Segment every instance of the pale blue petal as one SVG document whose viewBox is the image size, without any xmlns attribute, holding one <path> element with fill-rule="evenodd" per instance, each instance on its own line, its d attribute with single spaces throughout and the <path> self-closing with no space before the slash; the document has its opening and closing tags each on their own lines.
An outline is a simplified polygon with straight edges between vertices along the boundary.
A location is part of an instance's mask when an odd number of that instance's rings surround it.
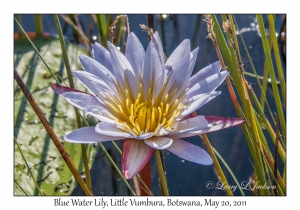
<svg viewBox="0 0 300 210">
<path fill-rule="evenodd" d="M 95 131 L 95 127 L 82 127 L 84 128 L 80 128 L 70 133 L 63 137 L 64 140 L 68 142 L 75 143 L 89 144 L 90 143 L 104 142 L 113 140 L 117 140 L 121 139 L 119 137 L 109 136 L 103 135 L 96 132 Z"/>
<path fill-rule="evenodd" d="M 195 84 L 208 77 L 219 72 L 220 72 L 221 68 L 220 62 L 218 61 L 215 62 L 207 66 L 200 70 L 194 75 L 190 78 L 188 86 L 189 88 L 195 85 Z"/>
<path fill-rule="evenodd" d="M 94 59 L 104 66 L 105 67 L 111 72 L 113 73 L 113 71 L 111 63 L 111 59 L 109 51 L 98 43 L 96 41 L 93 45 L 92 43 L 92 52 Z"/>
<path fill-rule="evenodd" d="M 175 137 L 174 138 L 172 137 L 173 138 L 173 142 L 172 144 L 167 150 L 184 159 L 189 161 L 204 165 L 210 165 L 214 162 L 213 161 L 209 154 L 203 149 L 195 145 L 189 143 L 185 141 Z"/>
</svg>

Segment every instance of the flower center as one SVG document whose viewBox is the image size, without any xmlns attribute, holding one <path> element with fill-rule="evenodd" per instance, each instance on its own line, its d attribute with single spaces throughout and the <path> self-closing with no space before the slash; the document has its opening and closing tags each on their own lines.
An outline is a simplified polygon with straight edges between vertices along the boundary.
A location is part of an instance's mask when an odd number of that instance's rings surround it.
<svg viewBox="0 0 300 210">
<path fill-rule="evenodd" d="M 182 90 L 179 92 L 180 87 L 175 89 L 171 87 L 167 94 L 165 93 L 168 82 L 170 78 L 170 74 L 160 92 L 153 101 L 153 83 L 151 81 L 146 100 L 143 91 L 143 87 L 141 81 L 139 84 L 139 92 L 135 100 L 131 91 L 128 81 L 125 76 L 125 83 L 121 89 L 121 84 L 115 84 L 119 97 L 113 96 L 113 97 L 107 94 L 102 94 L 106 100 L 104 102 L 111 118 L 115 120 L 119 124 L 121 128 L 138 136 L 150 132 L 157 132 L 162 127 L 168 130 L 173 131 L 176 127 L 176 119 L 184 110 L 188 102 L 184 102 L 186 90 Z"/>
</svg>

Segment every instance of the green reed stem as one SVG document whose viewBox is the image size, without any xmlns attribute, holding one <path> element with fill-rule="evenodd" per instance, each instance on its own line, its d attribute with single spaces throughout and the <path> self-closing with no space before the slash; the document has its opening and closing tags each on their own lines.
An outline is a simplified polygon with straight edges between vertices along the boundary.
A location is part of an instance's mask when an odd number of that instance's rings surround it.
<svg viewBox="0 0 300 210">
<path fill-rule="evenodd" d="M 268 68 L 271 79 L 272 89 L 273 89 L 276 106 L 283 135 L 285 142 L 286 140 L 286 126 L 285 122 L 284 115 L 280 98 L 278 88 L 276 82 L 276 78 L 275 73 L 272 62 L 271 54 L 267 40 L 266 33 L 263 20 L 262 15 L 257 15 L 257 19 L 259 26 L 261 34 L 262 42 L 267 63 L 267 68 Z"/>
<path fill-rule="evenodd" d="M 270 34 L 272 41 L 274 51 L 275 59 L 277 67 L 278 74 L 280 82 L 281 91 L 283 100 L 285 105 L 286 105 L 286 87 L 285 80 L 282 67 L 279 51 L 278 46 L 276 34 L 275 30 L 274 19 L 272 14 L 268 14 L 268 18 L 270 31 Z"/>
<path fill-rule="evenodd" d="M 97 23 L 99 35 L 99 40 L 100 44 L 106 48 L 107 48 L 107 38 L 109 33 L 108 32 L 109 27 L 108 23 L 109 24 L 107 20 L 106 21 L 106 16 L 103 14 L 96 14 Z"/>
<path fill-rule="evenodd" d="M 65 43 L 62 30 L 61 27 L 58 16 L 57 15 L 53 15 L 56 26 L 59 36 L 61 47 L 63 54 L 64 61 L 68 77 L 69 83 L 71 88 L 75 88 L 74 85 L 71 69 L 68 57 Z M 89 167 L 85 144 L 81 144 L 82 156 L 83 156 L 84 164 L 86 179 L 87 184 L 91 192 L 92 192 L 92 185 Z M 76 120 L 77 122 L 78 128 L 81 128 L 82 126 L 82 122 L 81 124 L 80 116 L 77 114 L 79 113 L 75 111 Z M 75 106 L 74 109 L 76 109 Z"/>
<path fill-rule="evenodd" d="M 231 175 L 233 179 L 238 187 L 238 188 L 243 196 L 244 196 L 244 193 L 237 179 L 232 171 L 226 162 L 214 147 L 212 147 L 213 150 L 217 157 L 219 158 L 226 168 Z"/>
<path fill-rule="evenodd" d="M 266 60 L 265 58 L 263 73 L 263 79 L 264 77 L 262 84 L 262 88 L 263 88 L 262 92 L 260 96 L 260 103 L 262 107 L 263 111 L 264 109 L 265 101 L 266 101 L 265 97 L 264 97 L 266 93 L 268 80 L 269 75 L 269 71 L 266 64 Z M 268 38 L 268 42 L 270 49 L 271 51 L 273 46 L 272 43 L 271 36 L 269 34 Z M 275 17 L 277 15 L 274 15 L 274 19 Z M 274 119 L 274 123 L 275 125 L 275 121 Z"/>
<path fill-rule="evenodd" d="M 242 33 L 239 34 L 241 35 L 239 35 L 243 44 L 245 50 L 251 66 L 255 76 L 263 97 L 264 97 L 264 101 L 265 101 L 270 114 L 272 119 L 275 125 L 275 120 L 272 112 L 267 99 L 265 94 L 266 90 L 266 86 L 265 88 L 265 90 L 262 86 L 258 78 L 260 77 L 258 76 L 255 68 L 250 55 L 248 51 L 247 47 L 243 38 Z M 236 26 L 238 31 L 240 31 L 236 21 L 235 18 L 234 18 Z M 278 84 L 280 84 L 280 82 L 278 81 L 275 82 Z M 248 74 L 245 72 L 244 70 L 244 74 Z"/>
<path fill-rule="evenodd" d="M 20 147 L 19 146 L 19 145 L 15 137 L 14 136 L 14 140 L 18 148 L 18 150 L 19 150 L 23 160 L 24 161 L 27 168 L 30 174 L 30 175 L 32 178 L 37 190 L 38 190 L 39 194 L 42 195 L 44 194 L 41 192 L 41 190 L 34 177 L 26 160 Z M 23 190 L 22 187 L 21 189 Z M 27 195 L 26 192 L 25 194 Z"/>
<path fill-rule="evenodd" d="M 91 44 L 91 42 L 87 36 L 79 29 L 76 25 L 68 16 L 64 15 L 60 15 L 64 20 L 65 21 L 72 26 L 73 29 L 79 34 L 80 34 L 81 37 L 84 41 L 85 42 L 89 44 Z"/>
<path fill-rule="evenodd" d="M 43 28 L 42 15 L 40 14 L 35 14 L 35 21 L 36 33 L 38 37 L 43 35 Z"/>
<path fill-rule="evenodd" d="M 268 132 L 275 146 L 276 141 L 276 137 L 275 133 L 270 124 L 268 120 L 263 112 L 262 108 L 253 90 L 251 89 L 250 88 L 250 92 L 253 100 L 257 108 L 260 115 L 261 118 L 262 116 L 262 119 L 265 125 L 266 129 Z M 279 154 L 284 163 L 286 159 L 286 155 L 284 150 L 281 144 L 279 142 L 279 149 L 278 147 Z"/>
<path fill-rule="evenodd" d="M 249 100 L 245 103 L 244 89 L 241 90 L 243 87 L 240 80 L 241 77 L 237 76 L 239 73 L 237 69 L 237 64 L 234 53 L 233 48 L 229 49 L 226 41 L 219 24 L 215 15 L 212 15 L 213 20 L 214 24 L 214 30 L 216 37 L 218 46 L 219 46 L 222 54 L 230 70 L 232 78 L 235 83 L 236 87 L 239 91 L 239 95 L 244 105 L 248 106 Z M 253 134 L 250 125 L 246 123 L 242 125 L 243 132 L 246 139 L 249 150 L 254 161 L 254 166 L 257 173 L 259 179 L 262 183 L 266 183 L 265 177 L 263 172 L 261 158 L 257 156 L 261 155 L 257 149 L 257 140 L 253 138 Z M 243 118 L 243 112 L 237 101 L 233 101 L 238 117 Z M 226 16 L 222 15 L 223 20 L 227 20 Z M 226 35 L 229 40 L 230 38 L 228 32 Z M 270 192 L 265 192 L 268 194 Z"/>
<path fill-rule="evenodd" d="M 226 178 L 222 169 L 219 163 L 211 145 L 206 135 L 207 134 L 202 134 L 204 135 L 201 135 L 208 150 L 208 152 L 212 158 L 217 171 L 219 175 L 221 180 L 225 187 L 225 189 L 228 195 L 233 196 L 233 194 L 230 188 Z"/>
<path fill-rule="evenodd" d="M 161 157 L 158 149 L 157 151 L 156 149 L 155 154 L 158 170 L 160 181 L 160 182 L 162 186 L 163 195 L 165 196 L 169 196 L 168 187 L 167 188 L 167 183 L 165 175 L 163 168 L 163 163 L 162 165 Z"/>
<path fill-rule="evenodd" d="M 22 30 L 19 24 L 18 27 L 18 34 L 20 41 L 22 38 Z M 22 15 L 18 14 L 16 16 L 17 21 L 22 24 L 21 20 L 21 16 Z"/>
</svg>

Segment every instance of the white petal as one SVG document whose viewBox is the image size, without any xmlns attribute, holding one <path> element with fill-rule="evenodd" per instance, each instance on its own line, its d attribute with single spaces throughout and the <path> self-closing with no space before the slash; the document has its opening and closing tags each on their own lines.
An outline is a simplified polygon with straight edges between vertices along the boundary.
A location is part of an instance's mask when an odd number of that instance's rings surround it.
<svg viewBox="0 0 300 210">
<path fill-rule="evenodd" d="M 95 127 L 83 127 L 72 132 L 63 137 L 65 141 L 73 143 L 81 143 L 85 144 L 92 143 L 102 142 L 114 140 L 118 140 L 120 139 L 119 137 L 109 136 L 103 135 L 96 132 L 95 131 Z"/>
<path fill-rule="evenodd" d="M 239 125 L 245 122 L 245 120 L 244 119 L 236 118 L 216 117 L 210 116 L 195 116 L 197 117 L 190 118 L 184 121 L 178 123 L 178 127 L 177 131 L 171 134 L 172 136 L 175 135 L 179 138 L 189 137 L 219 130 L 224 129 L 228 127 Z"/>
<path fill-rule="evenodd" d="M 116 124 L 114 124 L 106 122 L 101 122 L 97 124 L 95 128 L 95 131 L 98 133 L 109 136 L 113 136 L 123 138 L 131 138 L 131 135 L 127 132 L 119 128 L 118 129 Z"/>
<path fill-rule="evenodd" d="M 145 55 L 145 51 L 142 45 L 136 35 L 132 32 L 128 35 L 127 41 L 125 55 L 132 67 L 135 74 L 135 75 L 139 75 L 139 72 L 141 72 L 143 60 Z"/>
<path fill-rule="evenodd" d="M 163 85 L 164 77 L 164 55 L 162 45 L 159 36 L 157 32 L 155 32 L 147 48 L 145 56 L 143 63 L 142 72 L 142 77 L 143 87 L 145 99 L 147 99 L 148 93 L 148 91 L 150 87 L 150 81 L 152 81 L 154 86 L 152 91 L 153 91 L 153 100 L 157 96 L 159 92 L 160 92 Z"/>
<path fill-rule="evenodd" d="M 130 87 L 133 94 L 134 98 L 136 98 L 138 94 L 138 75 L 136 75 L 132 68 L 132 67 L 127 59 L 112 43 L 108 42 L 108 46 L 111 54 L 112 65 L 116 79 L 121 85 L 125 84 L 124 76 L 125 77 L 126 77 L 128 81 Z"/>
<path fill-rule="evenodd" d="M 166 135 L 172 131 L 170 131 L 166 130 L 160 123 L 159 126 L 160 127 L 154 134 L 154 136 L 162 136 Z"/>
<path fill-rule="evenodd" d="M 197 55 L 199 48 L 198 46 L 197 48 L 193 50 L 190 54 L 190 62 L 187 73 L 186 74 L 185 80 L 183 84 L 183 87 L 181 87 L 185 89 L 187 85 L 188 84 L 192 73 L 197 59 Z"/>
<path fill-rule="evenodd" d="M 149 146 L 155 149 L 157 149 L 161 150 L 169 148 L 173 142 L 172 138 L 162 137 L 154 137 L 150 138 L 143 141 Z"/>
<path fill-rule="evenodd" d="M 109 51 L 102 46 L 98 43 L 97 42 L 92 45 L 92 51 L 94 59 L 104 66 L 111 72 L 113 72 L 112 66 L 111 63 L 111 59 Z"/>
<path fill-rule="evenodd" d="M 143 168 L 153 155 L 155 151 L 154 149 L 146 145 L 143 141 L 139 141 L 134 139 L 126 139 L 123 141 L 122 152 L 122 170 L 123 174 L 126 179 L 130 179 Z"/>
<path fill-rule="evenodd" d="M 219 87 L 221 83 L 225 80 L 229 73 L 228 71 L 223 71 L 221 72 L 216 73 L 218 74 L 214 74 L 204 79 L 197 83 L 188 90 L 186 94 L 186 99 L 188 99 L 192 97 L 193 96 L 204 93 L 208 93 L 213 91 L 218 87 Z"/>
<path fill-rule="evenodd" d="M 215 62 L 207 66 L 200 70 L 194 75 L 190 78 L 188 86 L 189 88 L 195 85 L 195 84 L 208 77 L 219 72 L 220 72 L 221 68 L 220 62 L 218 61 Z"/>
<path fill-rule="evenodd" d="M 150 138 L 155 134 L 152 132 L 148 132 L 150 133 L 146 133 L 139 136 L 135 137 L 135 139 L 142 140 Z"/>
<path fill-rule="evenodd" d="M 80 61 L 85 71 L 90 73 L 94 75 L 100 79 L 98 80 L 103 80 L 106 84 L 114 90 L 115 90 L 115 86 L 114 84 L 115 78 L 113 74 L 105 67 L 101 64 L 95 60 L 85 55 L 80 55 Z"/>
<path fill-rule="evenodd" d="M 201 94 L 194 96 L 189 99 L 191 101 L 189 105 L 187 107 L 182 113 L 179 119 L 181 119 L 186 116 L 190 114 L 198 109 L 213 99 L 221 93 L 220 91 L 215 91 L 208 94 Z"/>
<path fill-rule="evenodd" d="M 178 138 L 173 137 L 173 143 L 167 150 L 186 160 L 200 164 L 205 165 L 211 165 L 213 162 L 212 158 L 210 156 L 206 151 L 199 147 L 195 145 L 189 143 Z"/>
<path fill-rule="evenodd" d="M 170 87 L 174 89 L 179 87 L 186 79 L 187 73 L 188 68 L 189 70 L 190 60 L 190 42 L 187 38 L 175 49 L 168 59 L 165 65 L 168 70 L 173 72 L 172 73 L 172 74 L 167 87 L 166 89 L 168 93 L 170 91 Z M 175 86 L 172 85 L 176 84 L 175 85 Z"/>
<path fill-rule="evenodd" d="M 82 84 L 94 95 L 98 98 L 102 98 L 100 93 L 106 93 L 112 95 L 116 95 L 116 94 L 112 88 L 107 85 L 108 81 L 104 82 L 103 80 L 111 80 L 108 78 L 102 78 L 102 80 L 99 79 L 99 78 L 92 74 L 84 71 L 73 71 L 73 76 L 74 76 L 81 81 Z"/>
<path fill-rule="evenodd" d="M 102 111 L 106 110 L 106 107 L 95 97 L 89 94 L 70 88 L 58 85 L 52 85 L 52 89 L 62 98 L 72 105 L 79 109 L 83 110 L 86 113 L 96 118 L 97 119 L 102 121 L 113 122 L 113 120 L 108 116 L 104 116 Z"/>
</svg>

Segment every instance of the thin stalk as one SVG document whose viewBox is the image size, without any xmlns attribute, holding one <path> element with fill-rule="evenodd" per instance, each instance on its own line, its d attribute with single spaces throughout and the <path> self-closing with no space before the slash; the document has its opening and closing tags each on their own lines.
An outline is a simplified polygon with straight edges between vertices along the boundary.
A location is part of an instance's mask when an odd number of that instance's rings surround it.
<svg viewBox="0 0 300 210">
<path fill-rule="evenodd" d="M 14 77 L 20 88 L 23 92 L 29 102 L 36 113 L 47 132 L 60 153 L 71 171 L 79 185 L 82 189 L 85 194 L 88 195 L 92 195 L 91 191 L 89 189 L 82 178 L 75 166 L 70 157 L 67 153 L 64 147 L 61 143 L 59 139 L 51 126 L 41 110 L 35 100 L 32 96 L 30 92 L 27 88 L 22 79 L 19 75 L 17 71 L 14 69 Z"/>
<path fill-rule="evenodd" d="M 33 175 L 27 162 L 20 147 L 19 146 L 19 145 L 15 137 L 14 136 L 14 140 L 18 148 L 18 150 L 19 150 L 23 160 L 24 161 L 27 168 L 29 172 L 31 177 L 32 177 L 34 183 L 40 195 L 43 195 L 43 193 L 42 193 L 40 188 L 36 181 L 36 180 Z M 23 190 L 21 187 L 20 188 Z M 25 194 L 27 195 L 26 192 Z"/>
<path fill-rule="evenodd" d="M 209 33 L 215 35 L 215 46 L 217 53 L 218 56 L 222 66 L 223 71 L 225 67 L 225 66 L 224 62 L 222 58 L 221 51 L 224 56 L 224 58 L 226 62 L 231 70 L 235 70 L 237 67 L 236 61 L 233 57 L 234 53 L 232 47 L 230 51 L 229 48 L 223 35 L 219 23 L 218 25 L 217 19 L 215 15 L 211 15 L 212 19 L 211 25 L 216 26 L 213 31 L 216 33 Z M 250 126 L 246 123 L 242 125 L 243 132 L 245 136 L 251 155 L 254 161 L 254 165 L 256 169 L 258 176 L 260 180 L 265 183 L 265 179 L 261 164 L 261 160 L 258 159 L 257 154 L 257 149 L 255 148 L 255 144 L 252 139 L 254 139 L 253 138 L 250 132 Z M 243 113 L 241 108 L 238 103 L 232 86 L 230 82 L 230 80 L 226 79 L 226 83 L 227 83 L 230 95 L 238 116 L 238 117 L 242 118 L 243 117 Z M 240 87 L 239 83 L 236 83 L 236 87 L 238 88 Z M 222 18 L 227 19 L 222 14 Z M 235 73 L 231 75 L 235 77 Z"/>
<path fill-rule="evenodd" d="M 114 168 L 115 168 L 117 172 L 121 177 L 132 194 L 136 196 L 136 194 L 129 184 L 127 180 L 125 178 L 122 173 L 119 169 L 117 165 L 116 165 L 111 157 L 105 148 L 102 143 L 99 143 L 99 144 L 101 148 L 104 152 L 107 157 L 112 164 Z"/>
<path fill-rule="evenodd" d="M 264 63 L 263 77 L 264 77 L 262 85 L 263 90 L 261 95 L 260 98 L 260 103 L 264 111 L 264 107 L 266 99 L 265 99 L 264 95 L 266 94 L 267 86 L 268 79 L 269 75 L 268 69 L 266 63 L 266 59 Z M 271 51 L 273 46 L 272 43 L 271 36 L 268 36 L 268 42 L 270 49 Z M 274 19 L 275 17 L 277 15 L 274 15 Z"/>
<path fill-rule="evenodd" d="M 278 169 L 278 151 L 279 135 L 278 120 L 278 119 L 275 113 L 276 123 L 276 141 L 275 145 L 274 158 L 274 184 L 276 184 L 277 177 L 277 173 L 276 173 Z M 275 193 L 276 195 L 276 190 Z"/>
<path fill-rule="evenodd" d="M 228 183 L 223 171 L 219 163 L 211 145 L 206 135 L 207 134 L 202 134 L 204 135 L 201 135 L 208 150 L 208 152 L 212 158 L 214 163 L 214 165 L 216 168 L 221 180 L 224 185 L 226 191 L 228 195 L 233 196 L 233 194 Z"/>
<path fill-rule="evenodd" d="M 34 45 L 31 40 L 26 33 L 16 18 L 15 19 L 15 20 L 22 31 L 30 43 L 34 49 L 35 51 L 43 62 L 51 74 L 58 84 L 59 84 L 59 82 L 56 77 L 55 77 L 53 73 L 47 64 L 44 60 L 42 56 L 41 56 L 39 52 Z"/>
<path fill-rule="evenodd" d="M 256 73 L 254 74 L 250 72 L 244 71 L 244 74 L 258 79 L 263 80 L 264 78 L 264 76 L 257 75 Z M 279 84 L 280 84 L 280 81 L 277 80 L 276 83 Z M 265 94 L 263 94 L 263 97 L 266 98 Z M 271 83 L 270 81 L 269 83 Z M 248 57 L 249 59 L 249 56 Z"/>
<path fill-rule="evenodd" d="M 98 37 L 99 35 L 99 40 L 101 44 L 105 47 L 107 47 L 107 43 L 106 42 L 108 34 L 108 21 L 107 23 L 106 18 L 104 14 L 98 14 L 96 15 L 98 30 L 99 33 Z"/>
<path fill-rule="evenodd" d="M 270 73 L 272 87 L 274 94 L 275 101 L 281 127 L 283 136 L 285 141 L 286 141 L 286 126 L 285 122 L 284 115 L 280 98 L 278 88 L 276 83 L 276 79 L 274 70 L 272 62 L 271 54 L 269 48 L 269 46 L 267 40 L 266 33 L 263 21 L 262 15 L 257 15 L 257 19 L 259 26 L 261 34 L 262 42 L 267 62 L 267 66 L 269 70 L 269 75 Z"/>
<path fill-rule="evenodd" d="M 155 153 L 156 161 L 157 163 L 159 176 L 161 185 L 162 185 L 162 191 L 164 196 L 168 196 L 169 194 L 166 180 L 165 176 L 165 172 L 164 172 L 162 163 L 161 158 L 159 151 L 160 150 L 156 150 Z"/>
<path fill-rule="evenodd" d="M 80 23 L 78 16 L 79 15 L 73 15 L 73 18 L 77 27 L 78 27 L 78 30 L 83 31 L 83 30 Z M 91 47 L 90 46 L 91 41 L 89 44 L 86 40 L 87 39 L 83 39 L 79 37 L 80 38 L 79 41 L 82 41 L 88 50 L 90 51 Z"/>
<path fill-rule="evenodd" d="M 22 35 L 22 30 L 19 24 L 18 27 L 18 35 L 20 40 L 22 40 L 23 36 Z M 18 22 L 22 24 L 21 19 L 21 15 L 19 14 L 16 15 Z"/>
<path fill-rule="evenodd" d="M 72 27 L 81 37 L 84 41 L 85 42 L 89 43 L 87 44 L 91 44 L 91 43 L 88 37 L 81 31 L 69 17 L 65 15 L 60 15 L 64 20 L 65 21 L 72 26 Z"/>
<path fill-rule="evenodd" d="M 235 80 L 235 84 L 240 84 L 236 86 L 238 91 L 242 102 L 242 106 L 246 116 L 247 122 L 249 126 L 251 132 L 250 133 L 251 138 L 255 146 L 257 147 L 256 152 L 259 161 L 257 167 L 260 167 L 259 168 L 258 172 L 262 172 L 260 177 L 259 178 L 261 182 L 266 183 L 266 177 L 262 174 L 264 174 L 264 170 L 263 163 L 261 156 L 259 152 L 259 148 L 261 148 L 261 140 L 258 133 L 253 110 L 252 104 L 251 104 L 246 85 L 247 84 L 244 78 L 243 71 L 243 63 L 240 55 L 238 42 L 237 39 L 234 26 L 233 17 L 232 15 L 228 15 L 230 21 L 230 25 L 228 28 L 229 33 L 231 34 L 232 38 L 230 41 L 232 43 L 230 47 L 234 49 L 235 60 L 236 58 L 238 66 L 238 71 L 236 71 L 236 72 L 238 76 L 236 82 Z M 259 189 L 261 195 L 264 195 L 264 193 L 269 194 L 271 193 L 266 189 L 264 190 L 263 189 Z"/>
<path fill-rule="evenodd" d="M 237 179 L 232 171 L 226 162 L 214 147 L 212 147 L 213 150 L 217 157 L 219 158 L 226 168 L 231 175 L 236 184 L 237 184 L 238 188 L 243 196 L 244 196 L 244 193 Z"/>
<path fill-rule="evenodd" d="M 141 194 L 138 182 L 136 174 L 133 178 L 134 187 L 137 195 L 138 196 L 142 195 Z"/>
<path fill-rule="evenodd" d="M 265 92 L 267 90 L 263 89 L 263 88 L 258 78 L 260 77 L 258 76 L 255 68 L 250 55 L 248 51 L 247 47 L 243 38 L 242 33 L 240 33 L 240 37 L 243 44 L 248 58 L 253 71 L 256 74 L 254 74 L 257 80 L 257 84 L 258 84 L 263 96 L 270 114 L 272 119 L 275 125 L 275 120 L 272 112 L 266 97 Z M 240 31 L 236 21 L 235 18 L 234 18 L 236 26 L 238 31 Z M 250 73 L 243 71 L 244 74 Z M 280 82 L 278 81 L 275 82 L 278 84 L 280 84 Z M 247 86 L 249 86 L 248 84 Z"/>
<path fill-rule="evenodd" d="M 163 46 L 163 51 L 166 52 L 165 41 L 164 25 L 164 17 L 163 19 L 162 15 L 160 15 L 160 24 L 161 34 Z"/>
<path fill-rule="evenodd" d="M 272 41 L 274 51 L 275 59 L 277 67 L 278 74 L 280 82 L 281 91 L 284 103 L 285 106 L 286 104 L 286 87 L 285 80 L 282 67 L 279 51 L 278 46 L 277 40 L 274 23 L 274 19 L 272 14 L 268 14 L 268 18 L 270 31 L 270 34 Z"/>
<path fill-rule="evenodd" d="M 270 124 L 268 120 L 263 112 L 262 107 L 261 107 L 259 102 L 253 90 L 249 85 L 248 88 L 251 94 L 253 100 L 263 121 L 265 125 L 266 129 L 268 132 L 270 136 L 272 141 L 273 141 L 274 145 L 276 144 L 276 137 L 275 133 Z M 285 151 L 280 143 L 279 144 L 279 154 L 284 163 L 286 159 L 286 155 Z"/>
<path fill-rule="evenodd" d="M 43 33 L 43 28 L 42 15 L 40 14 L 36 14 L 35 17 L 35 21 L 36 33 L 38 37 L 41 37 Z"/>
<path fill-rule="evenodd" d="M 72 74 L 69 61 L 67 54 L 67 52 L 65 42 L 63 37 L 63 33 L 61 27 L 58 16 L 57 15 L 53 15 L 56 26 L 59 36 L 61 47 L 63 54 L 64 61 L 68 77 L 69 83 L 71 88 L 74 88 L 74 84 L 72 76 Z M 85 144 L 81 144 L 82 156 L 83 156 L 84 164 L 86 179 L 87 184 L 91 192 L 92 192 L 92 186 L 90 172 L 89 168 L 88 161 Z M 81 128 L 82 126 L 82 122 L 81 124 L 80 115 L 79 117 L 78 112 L 75 111 L 75 114 L 78 128 Z M 74 109 L 76 109 L 75 106 Z"/>
<path fill-rule="evenodd" d="M 278 180 L 276 180 L 273 173 L 270 173 L 273 179 L 274 179 L 275 185 L 274 184 L 275 189 L 273 189 L 273 192 L 275 192 L 277 189 L 278 191 L 280 196 L 285 196 L 285 193 L 281 188 L 279 184 Z M 272 169 L 269 164 L 266 164 L 267 168 L 271 171 L 272 171 Z M 265 161 L 267 162 L 267 160 L 265 157 Z M 269 179 L 271 180 L 270 176 Z M 276 194 L 274 193 L 275 194 L 273 195 L 278 195 Z M 270 186 L 272 185 L 271 183 Z"/>
<path fill-rule="evenodd" d="M 17 185 L 22 191 L 27 197 L 28 195 L 25 191 L 14 178 L 14 181 Z"/>
<path fill-rule="evenodd" d="M 274 169 L 274 162 L 273 160 L 269 155 L 265 147 L 263 145 L 262 150 L 263 154 L 264 152 L 264 156 L 266 159 L 268 164 L 267 164 L 270 168 L 270 169 L 273 173 Z M 278 174 L 276 176 L 277 176 L 277 180 L 280 187 L 284 194 L 286 193 L 286 186 L 282 178 L 281 177 L 280 172 L 279 174 L 278 170 L 274 173 Z M 272 173 L 274 176 L 275 177 L 275 175 L 276 174 Z"/>
</svg>

